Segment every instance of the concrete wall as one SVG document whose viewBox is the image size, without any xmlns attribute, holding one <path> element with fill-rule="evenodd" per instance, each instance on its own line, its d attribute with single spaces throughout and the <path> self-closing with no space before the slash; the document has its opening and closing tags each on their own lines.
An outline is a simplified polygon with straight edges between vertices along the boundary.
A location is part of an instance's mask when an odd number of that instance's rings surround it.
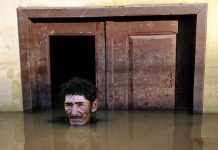
<svg viewBox="0 0 218 150">
<path fill-rule="evenodd" d="M 218 34 L 218 29 L 216 25 L 218 24 L 218 0 L 79 0 L 75 1 L 69 0 L 16 0 L 0 0 L 0 111 L 22 111 L 23 107 L 21 89 L 20 67 L 19 52 L 18 33 L 17 18 L 16 7 L 66 7 L 89 6 L 112 6 L 135 5 L 157 4 L 161 4 L 196 3 L 208 3 L 208 18 L 206 47 L 205 74 L 204 107 L 204 112 L 218 112 L 218 49 L 218 41 L 216 37 Z"/>
</svg>

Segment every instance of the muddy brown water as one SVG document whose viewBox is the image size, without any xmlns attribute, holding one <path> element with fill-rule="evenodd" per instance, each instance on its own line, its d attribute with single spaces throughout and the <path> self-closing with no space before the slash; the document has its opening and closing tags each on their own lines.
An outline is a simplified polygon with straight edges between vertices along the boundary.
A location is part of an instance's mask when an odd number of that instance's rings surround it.
<svg viewBox="0 0 218 150">
<path fill-rule="evenodd" d="M 147 111 L 130 111 L 120 110 L 118 111 L 98 111 L 96 115 L 98 120 L 97 122 L 81 127 L 76 127 L 70 126 L 66 123 L 59 121 L 51 122 L 51 119 L 57 117 L 62 116 L 62 113 L 58 111 L 49 111 L 29 113 L 15 112 L 0 112 L 0 150 L 218 150 L 218 114 L 206 114 L 202 115 L 190 114 L 182 112 L 174 113 L 175 112 Z"/>
</svg>

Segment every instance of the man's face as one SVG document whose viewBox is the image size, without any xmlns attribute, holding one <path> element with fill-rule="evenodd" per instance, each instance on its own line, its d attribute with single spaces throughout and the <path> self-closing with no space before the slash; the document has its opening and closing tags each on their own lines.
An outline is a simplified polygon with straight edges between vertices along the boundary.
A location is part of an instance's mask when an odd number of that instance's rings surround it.
<svg viewBox="0 0 218 150">
<path fill-rule="evenodd" d="M 91 113 L 91 104 L 89 100 L 87 100 L 84 96 L 78 95 L 74 95 L 70 94 L 65 96 L 65 111 L 69 119 L 70 126 L 71 125 L 82 125 L 86 124 L 90 121 Z"/>
</svg>

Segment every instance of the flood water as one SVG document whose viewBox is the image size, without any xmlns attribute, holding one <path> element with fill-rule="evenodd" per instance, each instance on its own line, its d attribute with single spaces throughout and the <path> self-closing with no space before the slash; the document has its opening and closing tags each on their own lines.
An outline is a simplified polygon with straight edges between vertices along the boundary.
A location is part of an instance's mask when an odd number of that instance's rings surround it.
<svg viewBox="0 0 218 150">
<path fill-rule="evenodd" d="M 182 112 L 176 113 L 172 112 L 130 111 L 98 111 L 97 114 L 98 121 L 95 123 L 80 127 L 74 127 L 62 122 L 51 122 L 51 119 L 57 117 L 61 116 L 61 112 L 49 111 L 42 112 L 29 113 L 15 112 L 4 112 L 0 113 L 0 150 L 218 150 L 218 114 L 194 115 Z"/>
</svg>

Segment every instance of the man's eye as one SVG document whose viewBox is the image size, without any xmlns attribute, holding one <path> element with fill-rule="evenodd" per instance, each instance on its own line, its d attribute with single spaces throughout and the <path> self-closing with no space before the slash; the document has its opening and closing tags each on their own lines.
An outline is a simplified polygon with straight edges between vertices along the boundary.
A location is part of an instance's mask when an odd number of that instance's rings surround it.
<svg viewBox="0 0 218 150">
<path fill-rule="evenodd" d="M 77 103 L 77 106 L 81 107 L 81 106 L 85 105 L 82 103 Z"/>
<path fill-rule="evenodd" d="M 66 103 L 65 102 L 65 106 L 68 107 L 72 106 L 72 104 Z"/>
</svg>

